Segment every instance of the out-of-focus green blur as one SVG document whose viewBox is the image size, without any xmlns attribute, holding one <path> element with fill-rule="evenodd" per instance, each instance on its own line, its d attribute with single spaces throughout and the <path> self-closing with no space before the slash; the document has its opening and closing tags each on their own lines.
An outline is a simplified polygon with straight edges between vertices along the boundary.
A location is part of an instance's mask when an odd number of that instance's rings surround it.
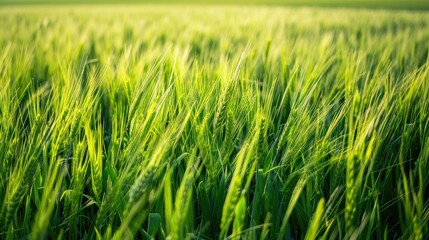
<svg viewBox="0 0 429 240">
<path fill-rule="evenodd" d="M 245 5 L 272 5 L 295 6 L 315 6 L 332 7 L 375 8 L 398 9 L 421 10 L 429 10 L 429 1 L 425 0 L 0 0 L 0 5 L 11 5 L 34 4 L 200 4 L 204 5 L 207 4 L 214 5 L 212 4 Z"/>
</svg>

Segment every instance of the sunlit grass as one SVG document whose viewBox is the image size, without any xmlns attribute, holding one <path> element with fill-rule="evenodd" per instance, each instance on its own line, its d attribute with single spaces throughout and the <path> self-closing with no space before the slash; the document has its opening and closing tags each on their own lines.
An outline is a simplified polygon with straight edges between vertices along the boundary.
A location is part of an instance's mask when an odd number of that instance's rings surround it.
<svg viewBox="0 0 429 240">
<path fill-rule="evenodd" d="M 0 238 L 65 239 L 151 239 L 180 239 L 191 238 L 212 239 L 237 238 L 248 239 L 423 239 L 428 236 L 429 204 L 429 64 L 429 13 L 376 10 L 265 7 L 179 6 L 118 6 L 107 7 L 63 6 L 5 7 L 0 9 Z"/>
</svg>

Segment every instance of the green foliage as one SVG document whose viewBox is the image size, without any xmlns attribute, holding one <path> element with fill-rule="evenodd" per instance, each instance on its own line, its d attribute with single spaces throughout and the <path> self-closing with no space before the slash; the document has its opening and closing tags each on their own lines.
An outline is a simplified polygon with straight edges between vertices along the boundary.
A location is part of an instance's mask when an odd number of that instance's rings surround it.
<svg viewBox="0 0 429 240">
<path fill-rule="evenodd" d="M 194 239 L 424 239 L 429 233 L 429 14 L 425 12 L 315 8 L 204 6 L 100 6 L 96 8 L 85 6 L 9 7 L 0 8 L 0 169 L 0 239 Z"/>
</svg>

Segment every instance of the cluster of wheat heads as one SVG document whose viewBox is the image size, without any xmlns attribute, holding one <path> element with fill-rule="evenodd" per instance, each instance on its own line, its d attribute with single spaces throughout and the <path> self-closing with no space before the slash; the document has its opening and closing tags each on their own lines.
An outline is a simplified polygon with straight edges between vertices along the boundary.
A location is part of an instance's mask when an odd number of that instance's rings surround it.
<svg viewBox="0 0 429 240">
<path fill-rule="evenodd" d="M 64 7 L 4 7 L 0 12 L 0 239 L 130 239 L 184 239 L 189 238 L 212 239 L 368 239 L 424 239 L 428 236 L 429 204 L 429 67 L 428 63 L 429 13 L 372 10 L 260 7 L 170 7 L 166 6 Z"/>
</svg>

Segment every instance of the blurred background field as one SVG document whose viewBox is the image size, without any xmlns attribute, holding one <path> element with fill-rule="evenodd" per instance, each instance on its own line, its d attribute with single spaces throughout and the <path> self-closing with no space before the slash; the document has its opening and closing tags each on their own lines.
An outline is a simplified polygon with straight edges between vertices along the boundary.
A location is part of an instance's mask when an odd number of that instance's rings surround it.
<svg viewBox="0 0 429 240">
<path fill-rule="evenodd" d="M 0 4 L 6 5 L 47 4 L 177 4 L 181 5 L 186 4 L 211 5 L 271 5 L 284 6 L 309 6 L 332 7 L 366 8 L 402 9 L 415 10 L 429 10 L 429 1 L 425 0 L 347 0 L 268 0 L 0 0 Z"/>
</svg>

